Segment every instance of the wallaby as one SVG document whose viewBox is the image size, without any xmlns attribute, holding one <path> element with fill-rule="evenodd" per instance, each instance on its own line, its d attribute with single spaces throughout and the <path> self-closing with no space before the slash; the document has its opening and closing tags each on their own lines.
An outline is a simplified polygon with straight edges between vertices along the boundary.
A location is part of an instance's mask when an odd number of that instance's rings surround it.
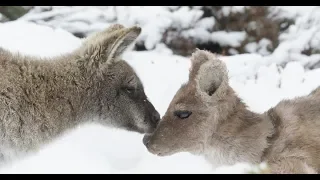
<svg viewBox="0 0 320 180">
<path fill-rule="evenodd" d="M 124 52 L 135 40 L 141 32 L 141 28 L 136 26 L 126 28 L 119 24 L 115 24 L 105 30 L 92 35 L 83 40 L 83 44 L 72 52 L 48 59 L 41 58 L 12 53 L 4 49 L 0 49 L 0 147 L 1 163 L 11 159 L 18 155 L 35 151 L 45 144 L 69 130 L 82 123 L 98 123 L 105 126 L 119 128 L 141 134 L 154 131 L 160 116 L 156 109 L 146 96 L 143 85 L 133 68 L 120 57 Z"/>
<path fill-rule="evenodd" d="M 309 95 L 302 97 L 298 97 L 294 99 L 281 101 L 276 106 L 261 114 L 251 112 L 229 85 L 227 69 L 225 63 L 221 61 L 213 54 L 207 51 L 201 50 L 197 50 L 193 54 L 191 58 L 192 65 L 190 70 L 189 81 L 181 86 L 170 103 L 166 112 L 155 131 L 144 136 L 143 141 L 149 152 L 161 156 L 167 156 L 181 152 L 189 152 L 193 154 L 204 156 L 215 167 L 223 165 L 233 165 L 238 162 L 244 162 L 255 164 L 266 162 L 268 165 L 271 173 L 318 173 L 320 169 L 320 86 Z"/>
</svg>

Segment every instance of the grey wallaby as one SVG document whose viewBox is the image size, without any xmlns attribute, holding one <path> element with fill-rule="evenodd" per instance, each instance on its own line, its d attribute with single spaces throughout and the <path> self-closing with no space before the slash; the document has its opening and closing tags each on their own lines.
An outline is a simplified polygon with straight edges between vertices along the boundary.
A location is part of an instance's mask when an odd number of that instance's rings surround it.
<svg viewBox="0 0 320 180">
<path fill-rule="evenodd" d="M 0 49 L 0 150 L 1 163 L 13 159 L 18 155 L 38 150 L 41 146 L 49 142 L 63 133 L 82 123 L 92 122 L 111 127 L 119 128 L 130 131 L 140 133 L 152 132 L 160 119 L 160 115 L 146 96 L 142 83 L 132 67 L 120 57 L 141 33 L 141 28 L 136 26 L 127 28 L 116 23 L 105 30 L 92 35 L 83 40 L 83 44 L 72 52 L 48 59 L 28 56 L 10 52 L 4 49 Z"/>
<path fill-rule="evenodd" d="M 204 156 L 215 167 L 223 165 L 232 165 L 238 162 L 245 162 L 255 164 L 266 162 L 270 169 L 270 173 L 319 173 L 320 169 L 320 86 L 308 95 L 289 100 L 283 100 L 274 107 L 261 114 L 255 113 L 250 111 L 229 85 L 229 80 L 226 65 L 213 54 L 207 51 L 197 50 L 191 57 L 192 65 L 189 76 L 189 81 L 178 90 L 154 133 L 144 135 L 143 141 L 149 151 L 154 154 L 161 156 L 168 156 L 180 152 L 189 152 L 193 154 Z"/>
</svg>

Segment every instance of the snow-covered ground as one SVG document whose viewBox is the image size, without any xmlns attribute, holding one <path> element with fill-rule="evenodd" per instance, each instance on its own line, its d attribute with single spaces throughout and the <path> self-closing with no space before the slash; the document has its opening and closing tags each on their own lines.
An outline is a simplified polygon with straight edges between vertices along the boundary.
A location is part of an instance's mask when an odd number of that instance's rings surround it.
<svg viewBox="0 0 320 180">
<path fill-rule="evenodd" d="M 45 147 L 40 152 L 22 159 L 7 166 L 0 170 L 1 173 L 243 173 L 250 165 L 240 164 L 230 167 L 223 167 L 213 170 L 203 158 L 186 153 L 182 153 L 166 157 L 157 157 L 147 152 L 142 142 L 142 135 L 117 129 L 112 129 L 93 124 L 89 125 L 83 125 Z M 291 27 L 289 31 L 281 37 L 281 44 L 272 54 L 264 56 L 260 54 L 244 54 L 225 57 L 221 57 L 227 64 L 229 70 L 230 84 L 249 107 L 252 111 L 262 112 L 273 106 L 284 98 L 290 98 L 308 93 L 320 84 L 320 69 L 309 70 L 309 67 L 319 62 L 320 58 L 319 54 L 307 56 L 300 53 L 307 46 L 316 47 L 319 43 L 320 32 L 316 25 L 320 16 L 319 12 L 309 12 L 300 10 L 295 13 L 307 12 Z M 142 52 L 129 51 L 123 56 L 136 70 L 144 84 L 146 93 L 162 116 L 165 112 L 168 105 L 180 85 L 188 79 L 189 58 L 175 55 L 167 48 L 160 44 L 156 44 L 156 49 Z M 30 55 L 47 56 L 53 56 L 74 50 L 82 41 L 65 30 L 58 28 L 54 29 L 19 20 L 17 21 L 0 24 L 0 47 Z M 288 12 L 293 12 L 294 8 L 290 7 Z M 148 33 L 148 38 L 152 38 L 152 33 Z M 149 26 L 151 32 L 155 26 Z"/>
</svg>

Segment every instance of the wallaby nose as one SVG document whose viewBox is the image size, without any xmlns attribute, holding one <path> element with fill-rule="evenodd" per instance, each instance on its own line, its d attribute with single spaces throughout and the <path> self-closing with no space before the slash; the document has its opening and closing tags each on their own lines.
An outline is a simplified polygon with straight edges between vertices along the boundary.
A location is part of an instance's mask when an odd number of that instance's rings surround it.
<svg viewBox="0 0 320 180">
<path fill-rule="evenodd" d="M 160 114 L 156 111 L 152 114 L 152 120 L 154 123 L 158 123 L 159 122 L 161 117 L 160 118 Z"/>
<path fill-rule="evenodd" d="M 151 138 L 150 137 L 152 136 L 148 135 L 150 136 L 146 136 L 143 138 L 143 142 L 148 151 L 154 154 L 161 155 L 161 153 L 159 153 L 159 150 L 158 145 L 150 141 Z"/>
<path fill-rule="evenodd" d="M 147 147 L 148 147 L 151 136 L 152 135 L 146 134 L 143 138 L 143 144 Z"/>
</svg>

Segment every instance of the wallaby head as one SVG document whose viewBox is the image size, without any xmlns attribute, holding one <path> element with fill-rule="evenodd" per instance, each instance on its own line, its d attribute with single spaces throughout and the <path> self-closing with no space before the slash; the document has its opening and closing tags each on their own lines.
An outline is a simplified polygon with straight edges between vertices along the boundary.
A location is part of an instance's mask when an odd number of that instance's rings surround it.
<svg viewBox="0 0 320 180">
<path fill-rule="evenodd" d="M 96 94 L 94 99 L 92 99 L 93 103 L 99 106 L 98 112 L 100 117 L 98 119 L 103 123 L 108 123 L 120 128 L 142 133 L 152 132 L 160 119 L 160 115 L 154 107 L 149 101 L 144 91 L 143 84 L 135 72 L 135 71 L 128 63 L 121 59 L 121 56 L 126 49 L 134 42 L 141 32 L 141 28 L 135 26 L 130 28 L 126 28 L 122 25 L 116 24 L 103 31 L 93 35 L 85 40 L 82 47 L 81 46 L 77 62 L 82 72 L 86 76 L 94 79 L 93 88 L 93 94 Z"/>
<path fill-rule="evenodd" d="M 210 136 L 214 132 L 214 128 L 218 128 L 219 122 L 221 119 L 221 113 L 223 110 L 223 105 L 220 105 L 226 96 L 229 88 L 228 83 L 227 69 L 224 63 L 216 58 L 215 55 L 209 52 L 201 50 L 197 50 L 191 57 L 192 66 L 191 67 L 189 77 L 189 81 L 179 89 L 171 102 L 166 112 L 155 131 L 152 135 L 145 135 L 143 141 L 147 148 L 150 152 L 161 156 L 165 156 L 184 151 L 194 153 L 199 153 L 199 150 L 203 149 Z"/>
</svg>

